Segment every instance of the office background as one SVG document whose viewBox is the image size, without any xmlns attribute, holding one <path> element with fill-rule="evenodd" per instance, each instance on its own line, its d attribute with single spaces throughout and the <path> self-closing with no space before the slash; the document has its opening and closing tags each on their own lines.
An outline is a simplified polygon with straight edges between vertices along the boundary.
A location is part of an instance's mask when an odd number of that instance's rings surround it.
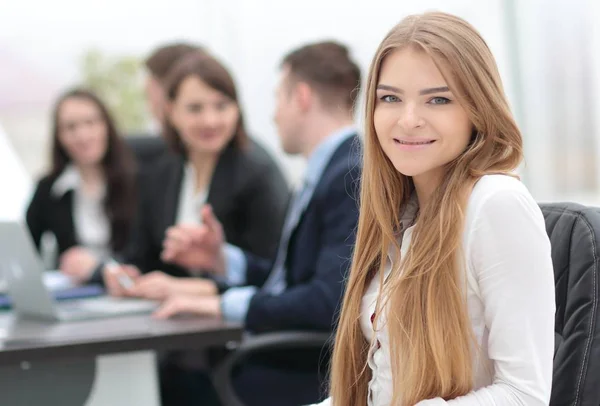
<svg viewBox="0 0 600 406">
<path fill-rule="evenodd" d="M 93 76 L 94 56 L 97 65 L 116 61 L 136 63 L 157 46 L 168 42 L 182 40 L 202 44 L 224 61 L 232 71 L 239 87 L 248 125 L 255 137 L 276 154 L 291 181 L 296 181 L 302 172 L 302 162 L 284 155 L 280 148 L 272 119 L 279 61 L 286 51 L 308 41 L 329 38 L 347 43 L 365 71 L 379 41 L 392 26 L 407 14 L 434 9 L 455 13 L 467 19 L 481 31 L 497 59 L 508 96 L 524 135 L 526 163 L 521 169 L 524 180 L 538 201 L 570 200 L 588 204 L 600 204 L 600 100 L 600 40 L 600 3 L 593 0 L 430 0 L 408 1 L 386 0 L 355 1 L 341 0 L 307 0 L 300 2 L 269 0 L 172 0 L 168 1 L 112 0 L 97 3 L 74 0 L 23 0 L 19 2 L 0 0 L 0 126 L 5 134 L 0 139 L 2 183 L 24 191 L 20 195 L 27 195 L 24 184 L 36 178 L 47 167 L 50 111 L 54 99 L 61 90 Z M 125 79 L 130 97 L 116 109 L 135 110 L 125 129 L 129 132 L 148 132 L 152 127 L 143 100 L 143 69 L 138 69 Z M 0 211 L 19 206 L 19 192 L 13 198 L 0 200 Z"/>
</svg>

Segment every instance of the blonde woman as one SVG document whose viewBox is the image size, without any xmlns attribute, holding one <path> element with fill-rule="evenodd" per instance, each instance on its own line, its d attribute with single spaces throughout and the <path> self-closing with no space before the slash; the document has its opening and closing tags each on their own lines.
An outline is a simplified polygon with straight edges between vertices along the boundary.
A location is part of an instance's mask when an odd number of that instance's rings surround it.
<svg viewBox="0 0 600 406">
<path fill-rule="evenodd" d="M 365 150 L 359 225 L 353 263 L 336 338 L 331 375 L 331 397 L 322 404 L 337 406 L 403 406 L 548 405 L 551 389 L 554 330 L 554 283 L 549 241 L 539 207 L 514 172 L 522 159 L 522 139 L 506 101 L 496 64 L 485 42 L 472 26 L 459 18 L 440 12 L 407 17 L 385 37 L 372 63 L 367 86 Z"/>
</svg>

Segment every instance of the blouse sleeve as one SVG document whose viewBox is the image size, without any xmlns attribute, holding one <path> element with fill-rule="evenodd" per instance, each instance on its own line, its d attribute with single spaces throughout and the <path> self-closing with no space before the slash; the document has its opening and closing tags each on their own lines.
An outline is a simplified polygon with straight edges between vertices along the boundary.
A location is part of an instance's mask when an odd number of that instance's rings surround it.
<svg viewBox="0 0 600 406">
<path fill-rule="evenodd" d="M 510 189 L 493 192 L 480 205 L 467 241 L 467 254 L 471 263 L 484 307 L 485 324 L 489 332 L 488 343 L 488 355 L 493 364 L 494 375 L 492 384 L 455 399 L 447 401 L 439 398 L 419 402 L 417 406 L 440 406 L 444 405 L 461 406 L 536 406 L 549 405 L 553 367 L 555 302 L 554 277 L 549 239 L 546 233 L 544 219 L 539 207 L 526 190 Z"/>
</svg>

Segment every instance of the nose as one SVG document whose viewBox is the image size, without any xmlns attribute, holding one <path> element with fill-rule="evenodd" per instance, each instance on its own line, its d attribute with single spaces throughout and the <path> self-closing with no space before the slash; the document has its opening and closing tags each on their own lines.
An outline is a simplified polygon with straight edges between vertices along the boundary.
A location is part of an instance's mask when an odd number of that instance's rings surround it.
<svg viewBox="0 0 600 406">
<path fill-rule="evenodd" d="M 397 124 L 406 132 L 410 132 L 410 131 L 423 126 L 424 122 L 416 103 L 408 103 L 408 101 L 400 111 Z"/>
<path fill-rule="evenodd" d="M 90 133 L 87 123 L 78 123 L 73 130 L 73 138 L 74 138 L 79 141 L 84 141 L 89 137 Z"/>
<path fill-rule="evenodd" d="M 218 125 L 220 113 L 215 109 L 211 108 L 207 109 L 205 109 L 202 113 L 201 121 L 204 126 L 209 127 L 215 127 Z"/>
</svg>

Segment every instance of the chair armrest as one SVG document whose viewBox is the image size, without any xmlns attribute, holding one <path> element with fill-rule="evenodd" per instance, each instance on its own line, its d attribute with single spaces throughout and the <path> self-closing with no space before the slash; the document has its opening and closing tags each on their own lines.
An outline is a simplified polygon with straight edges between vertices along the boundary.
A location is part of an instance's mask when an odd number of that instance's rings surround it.
<svg viewBox="0 0 600 406">
<path fill-rule="evenodd" d="M 291 331 L 281 332 L 268 333 L 255 336 L 251 336 L 245 340 L 217 366 L 213 375 L 213 383 L 223 406 L 245 406 L 242 402 L 236 395 L 232 380 L 233 368 L 254 354 L 276 350 L 314 348 L 321 348 L 327 344 L 332 336 L 330 332 Z"/>
</svg>

